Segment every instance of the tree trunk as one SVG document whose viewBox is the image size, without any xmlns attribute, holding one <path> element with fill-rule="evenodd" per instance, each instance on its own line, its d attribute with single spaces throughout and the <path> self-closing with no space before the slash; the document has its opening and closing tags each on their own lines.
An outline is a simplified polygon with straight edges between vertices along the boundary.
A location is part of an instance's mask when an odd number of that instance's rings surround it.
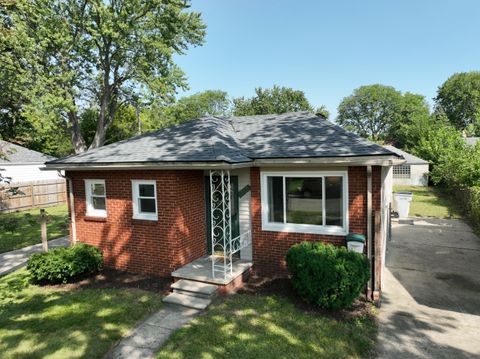
<svg viewBox="0 0 480 359">
<path fill-rule="evenodd" d="M 68 113 L 68 117 L 71 124 L 71 136 L 75 154 L 78 154 L 86 151 L 87 148 L 83 137 L 80 130 L 80 126 L 78 118 L 76 113 L 72 111 Z"/>
</svg>

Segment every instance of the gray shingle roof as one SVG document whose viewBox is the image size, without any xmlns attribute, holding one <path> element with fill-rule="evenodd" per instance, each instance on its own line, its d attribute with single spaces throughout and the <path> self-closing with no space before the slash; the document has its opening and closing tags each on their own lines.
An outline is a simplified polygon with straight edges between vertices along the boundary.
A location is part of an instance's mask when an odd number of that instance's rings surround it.
<svg viewBox="0 0 480 359">
<path fill-rule="evenodd" d="M 409 153 L 395 147 L 391 145 L 385 145 L 384 147 L 391 151 L 396 153 L 401 156 L 405 158 L 406 162 L 405 163 L 406 165 L 415 164 L 428 164 L 429 162 L 413 155 Z"/>
<path fill-rule="evenodd" d="M 53 164 L 83 164 L 140 163 L 165 162 L 219 162 L 236 163 L 249 162 L 255 159 L 276 158 L 290 158 L 386 155 L 396 155 L 383 147 L 370 142 L 316 115 L 304 112 L 297 112 L 279 115 L 247 116 L 226 118 L 208 117 L 186 122 L 182 124 L 139 136 L 86 152 L 49 162 Z"/>
<path fill-rule="evenodd" d="M 56 158 L 18 145 L 6 141 L 0 140 L 0 150 L 7 158 L 0 157 L 0 164 L 28 164 L 30 163 L 35 164 L 44 163 L 47 161 L 53 160 Z"/>
</svg>

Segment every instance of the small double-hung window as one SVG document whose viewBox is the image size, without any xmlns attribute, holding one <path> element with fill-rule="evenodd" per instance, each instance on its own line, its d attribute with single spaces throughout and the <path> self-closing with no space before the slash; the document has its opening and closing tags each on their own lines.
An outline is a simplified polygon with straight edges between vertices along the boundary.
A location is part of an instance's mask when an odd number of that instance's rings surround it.
<svg viewBox="0 0 480 359">
<path fill-rule="evenodd" d="M 156 182 L 153 180 L 132 180 L 132 191 L 133 213 L 133 219 L 153 220 L 158 220 L 156 189 Z"/>
<path fill-rule="evenodd" d="M 85 180 L 86 206 L 86 216 L 107 217 L 106 202 L 106 191 L 105 180 L 94 179 L 96 180 Z"/>
</svg>

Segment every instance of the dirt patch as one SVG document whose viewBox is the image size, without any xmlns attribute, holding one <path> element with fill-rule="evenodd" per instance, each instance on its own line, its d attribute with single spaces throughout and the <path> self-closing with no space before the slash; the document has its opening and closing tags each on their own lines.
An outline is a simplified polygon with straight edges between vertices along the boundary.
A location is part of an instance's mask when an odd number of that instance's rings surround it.
<svg viewBox="0 0 480 359">
<path fill-rule="evenodd" d="M 337 320 L 348 321 L 359 317 L 370 316 L 374 315 L 372 304 L 363 298 L 357 298 L 349 309 L 333 310 L 322 309 L 311 305 L 300 298 L 293 288 L 289 279 L 287 278 L 268 278 L 252 276 L 244 286 L 236 293 L 246 293 L 256 295 L 278 295 L 288 298 L 297 308 L 310 315 L 318 315 L 327 316 Z"/>
<path fill-rule="evenodd" d="M 50 286 L 53 287 L 70 289 L 103 288 L 110 288 L 119 289 L 126 288 L 143 290 L 158 293 L 166 294 L 169 290 L 171 282 L 171 278 L 160 277 L 147 275 L 137 274 L 110 269 L 102 269 L 97 275 L 78 281 L 79 282 Z"/>
</svg>

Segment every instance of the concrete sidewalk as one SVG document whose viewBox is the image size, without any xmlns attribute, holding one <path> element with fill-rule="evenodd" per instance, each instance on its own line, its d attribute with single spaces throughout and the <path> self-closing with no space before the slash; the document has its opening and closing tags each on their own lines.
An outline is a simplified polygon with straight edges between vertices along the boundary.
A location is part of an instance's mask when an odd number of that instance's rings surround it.
<svg viewBox="0 0 480 359">
<path fill-rule="evenodd" d="M 470 227 L 460 220 L 426 219 L 415 219 L 414 225 L 402 224 L 393 225 L 392 241 L 387 244 L 387 255 L 382 304 L 379 313 L 378 358 L 386 359 L 427 358 L 480 358 L 480 268 L 480 240 L 473 232 Z"/>
<path fill-rule="evenodd" d="M 42 243 L 30 246 L 20 249 L 0 254 L 0 277 L 14 271 L 26 265 L 26 263 L 30 255 L 41 252 L 42 250 Z M 59 238 L 55 239 L 48 242 L 49 248 L 64 247 L 69 246 L 69 236 Z"/>
<path fill-rule="evenodd" d="M 199 315 L 202 311 L 175 305 L 165 305 L 163 308 L 148 318 L 142 323 L 128 336 L 120 341 L 105 357 L 105 359 L 145 359 L 154 358 L 155 354 L 173 332 L 185 325 Z"/>
</svg>

